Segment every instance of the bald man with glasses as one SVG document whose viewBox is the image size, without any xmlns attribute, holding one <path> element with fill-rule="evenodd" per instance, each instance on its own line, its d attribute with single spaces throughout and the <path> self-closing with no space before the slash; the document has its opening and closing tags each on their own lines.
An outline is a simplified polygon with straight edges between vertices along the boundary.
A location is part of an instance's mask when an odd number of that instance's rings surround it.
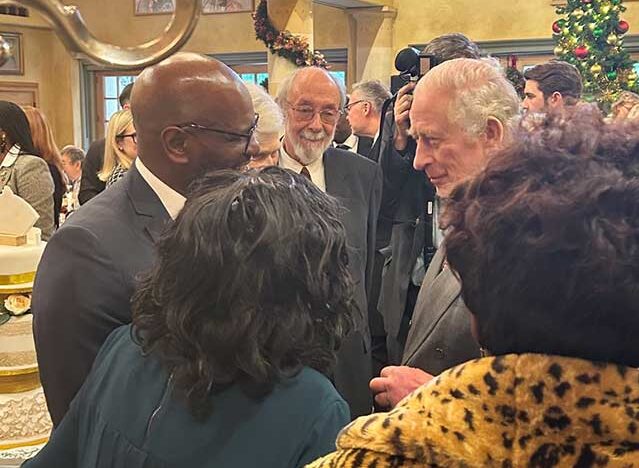
<svg viewBox="0 0 639 468">
<path fill-rule="evenodd" d="M 111 331 L 131 322 L 130 300 L 139 274 L 152 268 L 155 257 L 155 242 L 167 224 L 177 217 L 184 204 L 189 185 L 198 177 L 211 170 L 241 168 L 259 149 L 254 133 L 258 121 L 249 93 L 241 80 L 230 68 L 218 61 L 195 54 L 180 53 L 143 71 L 133 86 L 131 109 L 137 134 L 138 157 L 123 179 L 100 194 L 66 221 L 48 242 L 38 270 L 33 292 L 34 333 L 41 380 L 54 426 L 58 425 L 67 411 L 69 404 L 89 373 L 96 354 Z"/>
<path fill-rule="evenodd" d="M 336 387 L 350 405 L 352 418 L 371 412 L 372 401 L 365 377 L 371 374 L 370 337 L 368 311 L 368 295 L 371 285 L 377 218 L 381 194 L 382 176 L 380 168 L 372 162 L 351 152 L 332 147 L 336 126 L 346 101 L 344 86 L 322 68 L 308 67 L 298 69 L 281 84 L 277 98 L 285 116 L 285 133 L 279 162 L 280 166 L 306 176 L 322 190 L 338 199 L 344 207 L 342 219 L 347 232 L 349 250 L 349 268 L 355 284 L 355 298 L 357 307 L 355 328 L 340 348 L 334 379 Z"/>
</svg>

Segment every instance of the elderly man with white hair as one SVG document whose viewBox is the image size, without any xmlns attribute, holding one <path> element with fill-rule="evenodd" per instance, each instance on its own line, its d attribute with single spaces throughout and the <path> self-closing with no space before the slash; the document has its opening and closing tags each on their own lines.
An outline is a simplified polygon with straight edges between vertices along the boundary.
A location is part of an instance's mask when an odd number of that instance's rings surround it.
<svg viewBox="0 0 639 468">
<path fill-rule="evenodd" d="M 340 348 L 334 378 L 335 386 L 348 403 L 353 417 L 369 413 L 372 407 L 372 399 L 368 390 L 368 382 L 372 376 L 370 350 L 370 336 L 368 314 L 368 295 L 371 286 L 377 219 L 381 195 L 382 177 L 380 167 L 367 159 L 351 152 L 331 147 L 337 123 L 346 99 L 345 91 L 341 83 L 325 70 L 317 67 L 307 67 L 295 70 L 280 86 L 277 99 L 284 112 L 285 132 L 279 166 L 306 176 L 322 190 L 339 200 L 344 207 L 342 219 L 347 235 L 349 250 L 349 269 L 354 282 L 354 296 L 358 311 L 354 328 Z"/>
<path fill-rule="evenodd" d="M 504 145 L 519 114 L 520 102 L 516 92 L 501 69 L 491 60 L 455 59 L 435 67 L 421 79 L 415 89 L 413 103 L 410 110 L 411 135 L 417 143 L 414 168 L 424 173 L 436 188 L 438 197 L 447 198 L 457 184 L 478 174 L 491 156 Z M 420 289 L 408 336 L 401 366 L 384 367 L 379 377 L 370 382 L 377 404 L 390 408 L 412 391 L 446 369 L 480 356 L 480 351 L 471 334 L 467 309 L 461 297 L 461 286 L 457 278 L 450 270 L 445 260 L 445 249 L 440 247 L 429 266 Z"/>
</svg>

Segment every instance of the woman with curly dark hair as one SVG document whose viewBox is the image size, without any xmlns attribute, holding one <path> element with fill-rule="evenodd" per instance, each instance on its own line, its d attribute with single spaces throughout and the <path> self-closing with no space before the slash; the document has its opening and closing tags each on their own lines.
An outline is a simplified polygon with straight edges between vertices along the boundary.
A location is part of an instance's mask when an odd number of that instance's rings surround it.
<svg viewBox="0 0 639 468">
<path fill-rule="evenodd" d="M 586 111 L 549 117 L 547 122 L 517 136 L 515 145 L 489 161 L 487 168 L 475 179 L 457 188 L 445 212 L 444 223 L 448 228 L 445 240 L 448 263 L 461 279 L 463 299 L 471 313 L 476 338 L 488 357 L 470 361 L 447 371 L 406 397 L 388 416 L 362 417 L 342 432 L 337 440 L 338 451 L 311 465 L 315 468 L 393 466 L 412 468 L 428 466 L 570 467 L 639 466 L 639 457 L 639 249 L 639 178 L 625 171 L 639 159 L 639 134 L 630 127 L 609 127 Z"/>
<path fill-rule="evenodd" d="M 344 229 L 339 219 L 338 204 L 302 177 L 273 166 L 258 172 L 221 171 L 207 176 L 197 184 L 177 220 L 159 242 L 159 258 L 154 269 L 144 278 L 133 300 L 133 324 L 116 330 L 106 341 L 89 376 L 48 445 L 27 466 L 183 467 L 298 467 L 331 450 L 337 433 L 349 420 L 349 408 L 326 377 L 335 362 L 335 350 L 351 327 L 352 285 L 348 272 Z"/>
</svg>

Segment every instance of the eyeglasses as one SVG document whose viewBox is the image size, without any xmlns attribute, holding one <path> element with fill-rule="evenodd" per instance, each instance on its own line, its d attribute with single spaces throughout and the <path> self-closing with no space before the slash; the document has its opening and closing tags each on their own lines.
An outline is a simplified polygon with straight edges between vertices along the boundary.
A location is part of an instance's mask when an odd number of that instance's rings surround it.
<svg viewBox="0 0 639 468">
<path fill-rule="evenodd" d="M 309 106 L 294 106 L 287 102 L 288 107 L 293 110 L 298 120 L 303 122 L 307 122 L 313 120 L 316 114 L 320 114 L 320 120 L 326 124 L 335 124 L 339 119 L 339 118 L 342 113 L 339 109 L 326 109 L 318 111 Z"/>
<path fill-rule="evenodd" d="M 259 114 L 255 113 L 254 121 L 247 133 L 243 133 L 231 132 L 223 130 L 213 128 L 201 125 L 193 122 L 177 125 L 177 127 L 183 129 L 188 128 L 198 130 L 207 131 L 211 132 L 235 137 L 240 138 L 246 138 L 246 144 L 243 152 L 243 156 L 247 155 L 249 146 L 253 135 L 257 127 L 259 119 Z"/>
<path fill-rule="evenodd" d="M 345 110 L 348 111 L 349 111 L 356 105 L 360 103 L 365 103 L 369 101 L 365 100 L 357 100 L 359 101 L 352 102 L 345 106 Z"/>
<path fill-rule="evenodd" d="M 123 139 L 129 137 L 132 139 L 133 143 L 137 144 L 137 133 L 131 133 L 129 134 L 122 134 L 116 135 L 116 138 L 119 139 Z"/>
</svg>

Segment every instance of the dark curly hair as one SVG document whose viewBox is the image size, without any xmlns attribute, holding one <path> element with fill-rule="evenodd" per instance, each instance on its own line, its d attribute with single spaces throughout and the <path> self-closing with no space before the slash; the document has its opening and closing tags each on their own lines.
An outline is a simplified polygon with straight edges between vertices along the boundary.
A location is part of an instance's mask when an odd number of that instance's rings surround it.
<svg viewBox="0 0 639 468">
<path fill-rule="evenodd" d="M 449 230 L 445 240 L 448 262 L 461 279 L 463 298 L 478 322 L 478 341 L 495 354 L 518 353 L 546 353 L 622 364 L 639 367 L 639 348 L 636 343 L 639 329 L 639 179 L 627 171 L 637 159 L 637 137 L 627 135 L 620 150 L 612 137 L 628 134 L 630 127 L 605 126 L 594 114 L 555 116 L 516 137 L 513 145 L 492 159 L 478 178 L 456 187 L 442 221 Z"/>
<path fill-rule="evenodd" d="M 195 418 L 204 419 L 212 412 L 209 395 L 237 383 L 247 395 L 258 398 L 269 393 L 280 379 L 295 375 L 306 365 L 325 374 L 331 372 L 341 340 L 352 328 L 353 286 L 347 267 L 346 233 L 340 220 L 338 203 L 303 177 L 274 166 L 256 172 L 216 171 L 196 182 L 181 213 L 159 242 L 159 259 L 155 267 L 143 280 L 133 299 L 132 307 L 134 338 L 146 353 L 156 354 L 172 375 L 178 395 L 184 398 Z"/>
</svg>

